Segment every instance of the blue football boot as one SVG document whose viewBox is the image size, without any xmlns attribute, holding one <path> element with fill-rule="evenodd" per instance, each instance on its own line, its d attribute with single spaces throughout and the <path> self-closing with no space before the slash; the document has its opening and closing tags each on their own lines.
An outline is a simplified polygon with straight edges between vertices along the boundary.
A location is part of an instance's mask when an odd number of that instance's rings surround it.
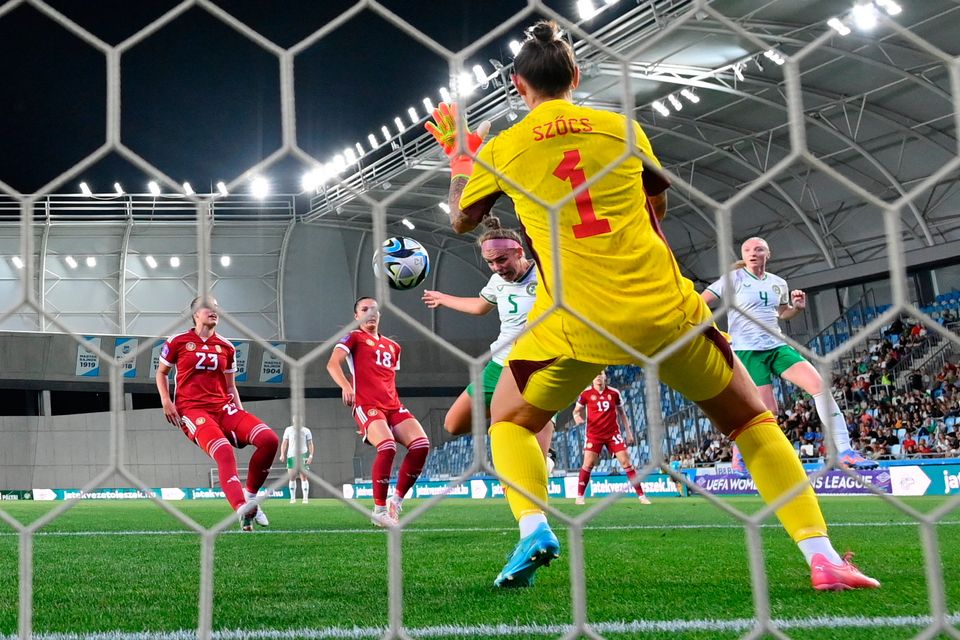
<svg viewBox="0 0 960 640">
<path fill-rule="evenodd" d="M 551 561 L 558 558 L 560 554 L 560 546 L 557 538 L 550 528 L 546 523 L 542 523 L 531 534 L 520 540 L 503 568 L 494 583 L 494 587 L 507 588 L 517 588 L 533 586 L 535 572 L 541 566 L 548 566 Z"/>
</svg>

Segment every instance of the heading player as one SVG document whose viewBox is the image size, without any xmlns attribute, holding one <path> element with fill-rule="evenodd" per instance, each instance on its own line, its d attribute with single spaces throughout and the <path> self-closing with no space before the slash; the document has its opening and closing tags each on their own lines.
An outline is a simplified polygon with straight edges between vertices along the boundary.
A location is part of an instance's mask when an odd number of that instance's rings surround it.
<svg viewBox="0 0 960 640">
<path fill-rule="evenodd" d="M 302 426 L 299 430 L 292 424 L 286 428 L 282 437 L 280 457 L 286 460 L 286 465 L 288 476 L 288 486 L 290 494 L 290 504 L 295 503 L 296 499 L 297 476 L 301 477 L 302 503 L 307 505 L 309 496 L 309 477 L 305 474 L 313 460 L 314 448 L 312 433 L 309 428 Z M 299 458 L 299 472 L 297 463 Z"/>
<path fill-rule="evenodd" d="M 255 501 L 257 493 L 266 480 L 277 452 L 279 439 L 269 426 L 243 409 L 235 382 L 236 352 L 232 343 L 216 334 L 219 307 L 216 299 L 196 297 L 191 303 L 194 325 L 191 330 L 169 337 L 162 347 L 156 379 L 165 417 L 216 462 L 222 489 L 232 508 L 239 514 L 242 531 L 252 531 L 254 520 L 261 526 L 269 526 L 267 517 Z M 250 460 L 245 488 L 241 487 L 233 447 L 241 448 L 252 444 L 256 449 Z M 176 388 L 175 401 L 171 400 L 168 378 L 171 367 L 176 369 Z"/>
<path fill-rule="evenodd" d="M 484 315 L 497 308 L 500 320 L 500 334 L 490 346 L 491 358 L 482 372 L 483 396 L 488 418 L 490 403 L 505 360 L 514 341 L 526 325 L 527 315 L 536 298 L 537 277 L 536 264 L 525 257 L 520 235 L 515 231 L 501 227 L 498 217 L 488 216 L 482 223 L 485 229 L 478 239 L 482 257 L 493 273 L 477 297 L 459 297 L 433 290 L 426 290 L 422 298 L 427 307 L 433 309 L 441 306 L 472 315 Z M 453 435 L 469 434 L 471 430 L 471 397 L 476 393 L 471 382 L 454 402 L 444 418 L 444 428 Z M 537 435 L 542 450 L 547 457 L 555 425 L 552 419 Z"/>
<path fill-rule="evenodd" d="M 616 457 L 642 504 L 651 504 L 645 495 L 626 446 L 634 444 L 634 434 L 628 417 L 622 405 L 621 395 L 617 389 L 607 386 L 607 379 L 605 371 L 601 371 L 594 379 L 591 386 L 580 394 L 573 410 L 573 419 L 578 426 L 586 422 L 585 446 L 583 452 L 583 464 L 579 472 L 577 505 L 585 505 L 585 493 L 590 481 L 591 474 L 605 446 Z M 621 433 L 617 418 L 624 428 L 624 434 Z M 582 414 L 582 410 L 586 406 L 586 420 Z"/>
<path fill-rule="evenodd" d="M 813 585 L 818 589 L 876 587 L 878 583 L 862 574 L 833 550 L 814 492 L 791 446 L 718 329 L 709 325 L 711 315 L 690 281 L 682 276 L 658 222 L 665 215 L 667 180 L 658 172 L 659 164 L 640 125 L 622 115 L 575 105 L 571 101 L 581 76 L 571 48 L 553 21 L 535 23 L 514 60 L 513 84 L 531 113 L 481 148 L 482 136 L 465 131 L 457 138 L 457 113 L 444 103 L 437 109 L 431 131 L 451 159 L 450 218 L 455 232 L 472 231 L 502 194 L 511 198 L 540 271 L 540 289 L 529 319 L 532 330 L 520 336 L 509 356 L 492 400 L 490 438 L 495 468 L 505 483 L 524 489 L 505 495 L 519 524 L 521 539 L 493 584 L 503 587 L 530 586 L 536 570 L 559 556 L 560 547 L 542 509 L 548 498 L 546 469 L 534 435 L 553 414 L 574 399 L 607 364 L 634 364 L 638 359 L 592 327 L 598 326 L 641 355 L 652 356 L 696 332 L 660 362 L 657 377 L 699 405 L 719 430 L 737 441 L 762 497 L 769 503 L 797 490 L 776 512 L 810 564 Z M 556 306 L 561 284 L 563 306 Z"/>
<path fill-rule="evenodd" d="M 360 328 L 352 331 L 341 339 L 333 350 L 327 365 L 328 372 L 341 389 L 343 404 L 351 407 L 362 441 L 376 448 L 377 452 L 372 467 L 374 509 L 371 520 L 379 526 L 393 526 L 397 525 L 405 494 L 416 483 L 428 456 L 430 443 L 420 423 L 400 402 L 395 385 L 396 372 L 399 368 L 401 351 L 400 345 L 379 333 L 380 313 L 377 301 L 371 297 L 361 297 L 354 303 L 354 318 L 360 322 Z M 400 466 L 394 495 L 388 499 L 389 487 L 397 442 L 409 449 Z M 343 372 L 344 361 L 350 367 L 351 378 Z"/>
</svg>

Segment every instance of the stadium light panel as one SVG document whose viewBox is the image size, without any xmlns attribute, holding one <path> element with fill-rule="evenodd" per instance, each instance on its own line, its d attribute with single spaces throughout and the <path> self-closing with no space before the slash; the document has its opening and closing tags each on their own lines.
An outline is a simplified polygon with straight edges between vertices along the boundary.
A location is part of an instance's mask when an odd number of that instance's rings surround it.
<svg viewBox="0 0 960 640">
<path fill-rule="evenodd" d="M 89 256 L 85 258 L 85 263 L 87 267 L 92 268 L 96 266 L 97 265 L 97 261 L 95 257 L 93 256 Z"/>
<path fill-rule="evenodd" d="M 430 113 L 431 114 L 435 107 L 432 101 L 429 97 L 425 97 L 422 101 L 426 113 L 429 118 Z"/>
<path fill-rule="evenodd" d="M 697 104 L 701 99 L 689 89 L 681 89 L 681 95 L 688 100 L 691 104 Z"/>
<path fill-rule="evenodd" d="M 358 142 L 354 144 L 357 151 L 358 156 L 358 159 L 362 157 L 365 153 L 365 152 L 361 144 L 361 143 Z"/>
<path fill-rule="evenodd" d="M 403 218 L 401 221 L 404 226 L 408 229 L 411 230 L 415 229 L 415 225 L 409 220 L 407 218 Z"/>
<path fill-rule="evenodd" d="M 851 34 L 851 29 L 844 24 L 839 18 L 835 17 L 829 19 L 827 23 L 830 27 L 836 31 L 839 35 L 844 36 Z"/>
<path fill-rule="evenodd" d="M 309 192 L 314 191 L 321 185 L 319 169 L 311 169 L 304 173 L 301 178 L 301 187 L 302 191 Z"/>
<path fill-rule="evenodd" d="M 11 260 L 14 266 L 18 269 L 22 269 L 24 266 L 24 264 L 20 256 L 12 256 Z"/>
<path fill-rule="evenodd" d="M 462 71 L 459 75 L 457 81 L 457 89 L 460 97 L 466 96 L 473 92 L 474 88 L 473 82 L 473 76 L 470 72 Z"/>
<path fill-rule="evenodd" d="M 114 186 L 114 190 L 116 194 L 120 196 L 124 195 L 124 191 L 122 187 L 119 182 L 115 182 L 113 186 Z"/>
<path fill-rule="evenodd" d="M 158 264 L 155 258 L 151 255 L 147 255 L 144 260 L 148 267 L 152 269 L 157 269 Z"/>
<path fill-rule="evenodd" d="M 378 143 L 376 138 L 374 134 L 370 133 L 372 134 L 368 134 L 368 142 L 370 145 L 372 151 L 378 147 Z"/>
<path fill-rule="evenodd" d="M 398 116 L 394 118 L 394 123 L 397 129 L 398 134 L 402 134 L 405 130 L 405 128 L 402 119 Z"/>
<path fill-rule="evenodd" d="M 152 196 L 156 197 L 160 195 L 160 187 L 156 181 L 148 181 L 148 191 Z"/>
<path fill-rule="evenodd" d="M 591 0 L 577 0 L 577 7 L 579 15 L 582 20 L 589 20 L 597 14 L 597 9 Z"/>
<path fill-rule="evenodd" d="M 769 49 L 763 53 L 764 57 L 769 59 L 779 66 L 783 65 L 785 62 L 785 58 L 775 49 Z"/>
<path fill-rule="evenodd" d="M 472 67 L 474 77 L 479 85 L 485 84 L 487 80 L 486 74 L 483 68 L 480 64 L 477 64 Z"/>
<path fill-rule="evenodd" d="M 194 190 L 189 182 L 184 182 L 182 185 L 183 190 L 186 195 L 193 195 L 195 194 Z"/>
<path fill-rule="evenodd" d="M 270 185 L 268 180 L 260 175 L 252 179 L 250 189 L 254 198 L 262 200 L 262 199 L 266 198 L 270 191 Z"/>
<path fill-rule="evenodd" d="M 229 267 L 231 263 L 231 257 L 228 255 L 222 255 L 220 258 L 220 262 L 221 266 L 225 267 Z"/>
<path fill-rule="evenodd" d="M 64 259 L 65 263 L 67 264 L 69 268 L 74 269 L 78 268 L 78 263 L 74 257 L 70 255 L 66 255 Z"/>
<path fill-rule="evenodd" d="M 169 260 L 170 267 L 177 268 L 180 266 L 181 262 L 179 257 L 177 256 L 171 256 Z"/>
<path fill-rule="evenodd" d="M 877 7 L 872 3 L 856 3 L 851 10 L 851 16 L 857 29 L 863 31 L 872 31 L 877 25 Z"/>
<path fill-rule="evenodd" d="M 386 127 L 385 125 L 381 127 L 381 132 L 384 138 L 384 143 L 385 143 L 389 142 L 392 136 L 387 126 Z"/>
<path fill-rule="evenodd" d="M 663 116 L 669 116 L 670 112 L 668 108 L 660 101 L 655 101 L 650 105 Z"/>
<path fill-rule="evenodd" d="M 333 166 L 336 173 L 340 173 L 344 171 L 347 165 L 345 157 L 341 154 L 336 154 L 333 159 Z"/>
<path fill-rule="evenodd" d="M 216 183 L 216 187 L 220 195 L 224 197 L 228 196 L 229 193 L 227 189 L 226 185 L 223 181 L 219 181 Z"/>
<path fill-rule="evenodd" d="M 452 102 L 452 97 L 447 87 L 441 87 L 439 90 L 440 97 L 443 102 L 450 103 Z"/>
<path fill-rule="evenodd" d="M 82 195 L 89 197 L 93 195 L 91 190 L 86 182 L 81 182 L 79 185 Z"/>
<path fill-rule="evenodd" d="M 409 107 L 407 111 L 409 117 L 412 125 L 415 125 L 420 119 L 414 107 Z"/>
<path fill-rule="evenodd" d="M 683 107 L 682 103 L 675 95 L 671 94 L 668 96 L 668 100 L 675 111 L 680 111 Z"/>
<path fill-rule="evenodd" d="M 900 14 L 902 10 L 901 6 L 893 0 L 874 0 L 875 4 L 884 10 L 888 15 L 893 16 Z"/>
<path fill-rule="evenodd" d="M 522 46 L 518 40 L 511 40 L 509 44 L 509 48 L 511 52 L 514 57 L 519 54 Z"/>
<path fill-rule="evenodd" d="M 345 148 L 343 155 L 346 159 L 348 165 L 356 163 L 357 157 L 353 149 L 349 147 Z"/>
</svg>

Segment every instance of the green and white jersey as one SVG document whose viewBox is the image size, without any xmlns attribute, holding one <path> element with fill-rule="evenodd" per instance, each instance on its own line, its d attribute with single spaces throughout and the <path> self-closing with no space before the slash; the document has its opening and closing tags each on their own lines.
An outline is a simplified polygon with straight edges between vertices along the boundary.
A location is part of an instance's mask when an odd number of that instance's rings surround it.
<svg viewBox="0 0 960 640">
<path fill-rule="evenodd" d="M 731 273 L 736 305 L 746 311 L 764 325 L 774 331 L 772 335 L 764 330 L 737 310 L 731 310 L 728 315 L 728 331 L 732 338 L 732 348 L 736 351 L 763 351 L 773 349 L 786 343 L 779 337 L 781 333 L 779 325 L 779 306 L 789 304 L 789 290 L 785 280 L 767 271 L 760 279 L 744 267 Z M 718 298 L 724 299 L 724 279 L 720 278 L 706 288 Z"/>
<path fill-rule="evenodd" d="M 497 307 L 501 324 L 499 337 L 491 344 L 492 361 L 502 365 L 516 337 L 522 332 L 527 320 L 527 316 L 535 301 L 538 281 L 535 263 L 531 262 L 528 271 L 516 282 L 507 281 L 497 274 L 493 274 L 487 284 L 478 295 Z"/>
<path fill-rule="evenodd" d="M 312 441 L 312 434 L 309 428 L 303 426 L 297 439 L 297 431 L 295 427 L 291 425 L 286 428 L 283 434 L 282 442 L 287 442 L 286 456 L 293 459 L 299 455 L 305 455 L 309 453 L 308 443 Z"/>
</svg>

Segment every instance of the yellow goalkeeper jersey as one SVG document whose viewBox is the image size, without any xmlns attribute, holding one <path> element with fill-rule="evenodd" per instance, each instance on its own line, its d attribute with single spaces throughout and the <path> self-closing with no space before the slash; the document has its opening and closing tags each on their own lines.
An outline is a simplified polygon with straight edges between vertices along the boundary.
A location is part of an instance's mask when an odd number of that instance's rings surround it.
<svg viewBox="0 0 960 640">
<path fill-rule="evenodd" d="M 644 171 L 640 157 L 628 154 L 627 126 L 633 126 L 635 147 L 653 164 L 660 166 L 640 125 L 620 114 L 575 105 L 562 99 L 538 104 L 523 120 L 484 144 L 459 204 L 462 209 L 505 193 L 513 202 L 541 277 L 536 301 L 527 319 L 530 324 L 542 316 L 562 294 L 563 303 L 575 313 L 559 309 L 532 329 L 543 350 L 588 362 L 618 364 L 635 361 L 626 352 L 576 318 L 579 314 L 645 355 L 651 355 L 706 317 L 691 281 L 683 277 L 652 211 L 647 208 L 645 190 L 655 196 L 670 185 L 651 171 Z M 555 269 L 549 208 L 563 202 L 558 211 L 560 283 Z M 575 188 L 589 186 L 574 197 Z"/>
</svg>

